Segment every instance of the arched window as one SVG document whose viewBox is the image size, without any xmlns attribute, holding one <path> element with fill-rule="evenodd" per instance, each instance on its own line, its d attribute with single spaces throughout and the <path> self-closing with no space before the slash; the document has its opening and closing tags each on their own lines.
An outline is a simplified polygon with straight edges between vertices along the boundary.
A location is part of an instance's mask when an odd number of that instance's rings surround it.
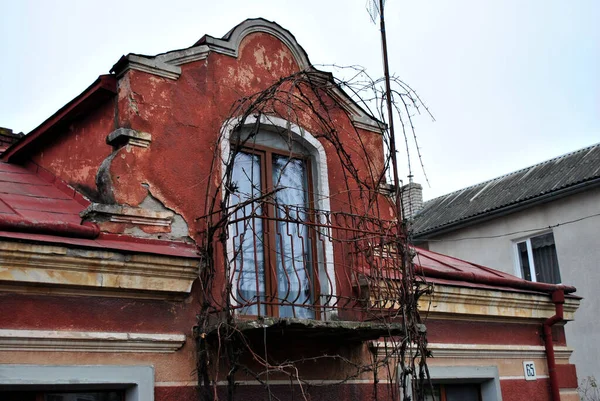
<svg viewBox="0 0 600 401">
<path fill-rule="evenodd" d="M 254 128 L 242 128 L 230 133 L 226 141 L 228 147 L 235 146 L 236 152 L 229 158 L 233 164 L 232 168 L 230 205 L 235 211 L 228 229 L 232 297 L 241 314 L 252 315 L 303 318 L 308 319 L 321 318 L 321 311 L 327 306 L 328 296 L 335 293 L 335 282 L 331 265 L 333 252 L 331 244 L 319 227 L 320 217 L 317 209 L 329 209 L 328 191 L 325 155 L 323 148 L 314 137 L 300 129 L 293 130 L 288 123 L 280 119 L 268 118 L 257 133 Z"/>
</svg>

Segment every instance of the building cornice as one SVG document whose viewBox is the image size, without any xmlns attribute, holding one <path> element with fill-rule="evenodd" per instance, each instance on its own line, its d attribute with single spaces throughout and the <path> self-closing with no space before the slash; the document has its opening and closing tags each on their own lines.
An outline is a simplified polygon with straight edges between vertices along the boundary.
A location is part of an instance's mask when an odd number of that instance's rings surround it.
<svg viewBox="0 0 600 401">
<path fill-rule="evenodd" d="M 419 302 L 419 308 L 423 313 L 427 313 L 430 318 L 444 318 L 450 316 L 454 318 L 477 318 L 478 320 L 515 319 L 521 320 L 530 319 L 538 321 L 546 319 L 555 314 L 555 306 L 550 296 L 541 294 L 504 291 L 489 289 L 478 289 L 449 285 L 435 284 L 433 294 L 423 296 Z M 575 312 L 579 305 L 579 300 L 574 298 L 567 298 L 564 307 L 565 320 L 573 320 Z"/>
<path fill-rule="evenodd" d="M 495 344 L 464 344 L 442 343 L 429 343 L 428 348 L 431 352 L 434 358 L 471 359 L 529 359 L 546 358 L 545 346 Z M 555 357 L 559 359 L 568 361 L 573 351 L 572 348 L 564 346 L 555 346 Z M 382 341 L 373 342 L 373 347 L 377 349 L 378 355 L 383 356 L 389 354 L 390 344 Z"/>
<path fill-rule="evenodd" d="M 121 253 L 112 251 L 4 241 L 0 241 L 0 287 L 4 290 L 19 292 L 26 291 L 28 287 L 47 288 L 61 292 L 103 296 L 107 294 L 113 295 L 122 294 L 133 297 L 158 299 L 169 299 L 186 296 L 190 292 L 193 281 L 197 278 L 200 265 L 199 259 L 159 255 Z"/>
<path fill-rule="evenodd" d="M 320 76 L 324 83 L 329 82 L 328 92 L 348 114 L 355 128 L 381 134 L 385 131 L 386 125 L 371 116 L 334 82 L 330 73 L 317 70 L 312 66 L 306 53 L 290 32 L 273 22 L 258 18 L 260 19 L 249 19 L 236 26 L 221 39 L 206 35 L 193 46 L 185 49 L 176 50 L 154 56 L 147 56 L 136 54 L 129 54 L 122 57 L 111 69 L 119 79 L 129 70 L 137 70 L 165 78 L 175 80 L 179 78 L 182 72 L 180 65 L 207 59 L 210 53 L 216 53 L 236 58 L 239 56 L 239 47 L 244 38 L 253 33 L 266 33 L 278 39 L 289 49 L 300 71 L 308 71 Z"/>
<path fill-rule="evenodd" d="M 187 337 L 183 334 L 145 333 L 110 332 L 76 331 L 21 330 L 12 330 L 0 330 L 0 351 L 54 351 L 73 352 L 148 353 L 167 353 L 174 352 L 183 346 Z"/>
</svg>

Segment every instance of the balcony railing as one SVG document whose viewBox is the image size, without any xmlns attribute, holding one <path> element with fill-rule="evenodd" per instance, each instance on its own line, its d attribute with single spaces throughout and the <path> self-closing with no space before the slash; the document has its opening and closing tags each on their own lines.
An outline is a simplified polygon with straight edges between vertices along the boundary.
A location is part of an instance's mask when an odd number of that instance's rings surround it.
<svg viewBox="0 0 600 401">
<path fill-rule="evenodd" d="M 365 319 L 370 314 L 390 313 L 396 310 L 401 283 L 401 258 L 397 251 L 398 227 L 396 222 L 347 213 L 325 211 L 268 202 L 246 202 L 221 212 L 205 217 L 207 244 L 214 254 L 215 276 L 221 275 L 221 280 L 214 280 L 220 291 L 212 291 L 211 303 L 215 310 L 234 309 L 239 315 L 285 317 L 328 320 L 335 317 L 346 320 Z"/>
</svg>

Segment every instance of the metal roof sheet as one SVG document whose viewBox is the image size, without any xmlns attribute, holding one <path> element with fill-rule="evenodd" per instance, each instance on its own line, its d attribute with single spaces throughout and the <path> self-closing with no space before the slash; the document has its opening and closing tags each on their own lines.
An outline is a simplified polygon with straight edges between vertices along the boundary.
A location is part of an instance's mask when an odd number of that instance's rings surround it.
<svg viewBox="0 0 600 401">
<path fill-rule="evenodd" d="M 600 183 L 600 143 L 599 143 L 490 180 L 425 202 L 424 207 L 415 217 L 413 224 L 413 232 L 416 239 L 447 228 L 515 208 L 580 189 L 584 186 Z"/>
<path fill-rule="evenodd" d="M 0 238 L 12 240 L 30 241 L 91 248 L 99 248 L 129 252 L 135 252 L 193 258 L 198 258 L 195 245 L 166 241 L 146 240 L 124 235 L 103 234 L 84 237 L 69 234 L 69 230 L 53 232 L 53 228 L 60 228 L 64 225 L 75 227 L 82 227 L 82 220 L 79 214 L 89 203 L 68 186 L 56 179 L 52 182 L 42 177 L 51 178 L 49 173 L 34 166 L 28 168 L 18 165 L 0 162 L 0 228 L 5 221 L 20 222 L 49 227 L 45 230 L 20 230 L 19 224 L 9 231 L 0 230 Z"/>
</svg>

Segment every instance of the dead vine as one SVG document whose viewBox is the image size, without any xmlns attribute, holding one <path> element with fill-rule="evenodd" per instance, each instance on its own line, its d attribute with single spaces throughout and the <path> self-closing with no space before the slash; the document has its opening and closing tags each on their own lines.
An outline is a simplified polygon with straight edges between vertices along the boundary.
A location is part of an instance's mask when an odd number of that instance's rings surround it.
<svg viewBox="0 0 600 401">
<path fill-rule="evenodd" d="M 406 144 L 410 136 L 416 140 L 412 119 L 414 113 L 429 112 L 413 89 L 398 78 L 392 76 L 395 116 L 386 116 L 382 80 L 372 80 L 361 67 L 331 67 L 351 77 L 347 80 L 336 80 L 331 74 L 311 69 L 282 78 L 262 91 L 240 98 L 231 108 L 218 140 L 211 170 L 211 182 L 206 191 L 206 210 L 202 217 L 201 248 L 205 262 L 200 281 L 203 298 L 202 310 L 198 316 L 198 378 L 203 399 L 217 400 L 224 395 L 218 391 L 226 385 L 228 401 L 235 399 L 237 376 L 261 383 L 271 401 L 279 399 L 271 383 L 285 381 L 298 390 L 300 398 L 308 401 L 310 388 L 340 384 L 369 377 L 373 380 L 373 399 L 423 400 L 428 356 L 426 332 L 418 310 L 419 297 L 431 290 L 422 278 L 416 275 L 405 221 L 394 214 L 395 197 L 401 197 L 400 189 L 389 187 L 390 155 L 380 155 L 382 146 L 390 150 L 390 138 L 384 121 L 394 117 L 400 121 Z M 376 344 L 369 358 L 348 349 L 340 350 L 330 346 L 310 355 L 283 354 L 272 347 L 271 332 L 266 323 L 273 310 L 280 318 L 372 322 L 386 340 Z M 309 151 L 308 135 L 318 141 L 327 157 L 327 167 L 335 172 L 335 192 L 327 193 L 318 168 L 304 174 L 313 187 L 290 184 L 280 175 L 264 173 L 261 159 L 265 145 L 278 147 L 276 157 L 284 156 L 277 171 L 296 168 L 303 156 L 312 161 L 316 156 Z M 308 377 L 306 367 L 324 362 L 334 365 L 345 375 L 322 383 Z M 249 314 L 258 322 L 252 337 L 246 329 Z M 386 395 L 380 394 L 379 380 L 389 382 Z M 285 194 L 304 200 L 296 203 L 282 200 Z M 401 334 L 394 330 L 400 322 L 402 326 Z M 323 159 L 312 166 L 323 168 Z M 365 343 L 358 350 L 369 350 Z M 253 279 L 254 290 L 247 289 Z M 366 114 L 378 119 L 365 119 Z"/>
</svg>

